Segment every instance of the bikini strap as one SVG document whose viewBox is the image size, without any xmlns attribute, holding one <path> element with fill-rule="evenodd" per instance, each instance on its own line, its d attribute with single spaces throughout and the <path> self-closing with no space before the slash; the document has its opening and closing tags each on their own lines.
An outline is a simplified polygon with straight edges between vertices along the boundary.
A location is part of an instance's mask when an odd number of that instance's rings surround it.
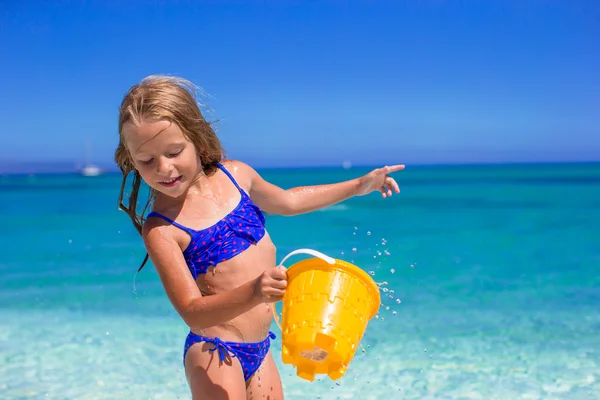
<svg viewBox="0 0 600 400">
<path fill-rule="evenodd" d="M 220 163 L 217 163 L 218 167 L 227 175 L 242 195 L 244 195 L 244 191 L 242 189 L 238 184 L 229 171 Z"/>
<path fill-rule="evenodd" d="M 159 217 L 177 227 L 191 234 L 195 232 L 194 230 L 184 226 L 167 217 L 163 215 L 153 211 L 153 212 L 149 213 L 147 217 L 147 218 L 154 217 Z"/>
</svg>

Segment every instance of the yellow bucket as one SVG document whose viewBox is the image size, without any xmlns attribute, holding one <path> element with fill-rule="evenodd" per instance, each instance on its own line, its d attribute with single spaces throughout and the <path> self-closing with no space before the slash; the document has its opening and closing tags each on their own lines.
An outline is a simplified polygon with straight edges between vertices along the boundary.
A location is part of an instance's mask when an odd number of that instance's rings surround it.
<svg viewBox="0 0 600 400">
<path fill-rule="evenodd" d="M 292 252 L 282 259 L 281 265 L 289 257 L 296 254 L 307 254 L 315 257 L 297 262 L 287 269 L 288 285 L 283 299 L 282 318 L 282 362 L 296 366 L 298 376 L 312 382 L 317 374 L 326 374 L 334 381 L 344 375 L 349 364 L 352 360 L 370 319 L 374 317 L 380 307 L 380 295 L 378 286 L 368 274 L 355 265 L 335 259 L 310 249 L 300 249 Z"/>
</svg>

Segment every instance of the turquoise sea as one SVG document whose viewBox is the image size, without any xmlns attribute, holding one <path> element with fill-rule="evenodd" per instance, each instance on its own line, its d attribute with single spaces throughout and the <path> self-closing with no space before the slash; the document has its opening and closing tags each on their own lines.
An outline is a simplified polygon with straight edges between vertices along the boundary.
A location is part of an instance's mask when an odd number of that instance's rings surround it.
<svg viewBox="0 0 600 400">
<path fill-rule="evenodd" d="M 324 377 L 312 383 L 296 377 L 293 367 L 282 364 L 279 338 L 273 343 L 274 354 L 280 368 L 287 399 L 600 399 L 600 164 L 537 165 L 410 167 L 396 175 L 403 193 L 385 201 L 375 194 L 350 200 L 315 213 L 293 217 L 267 216 L 267 226 L 278 249 L 279 259 L 296 248 L 308 247 L 359 265 L 381 284 L 383 303 L 377 318 L 372 320 L 346 376 L 336 382 Z M 117 210 L 120 175 L 110 174 L 92 178 L 66 175 L 0 176 L 0 217 L 4 226 L 0 233 L 0 399 L 190 399 L 181 362 L 182 348 L 187 330 L 170 305 L 150 264 L 134 279 L 135 272 L 145 253 L 140 239 L 124 213 Z M 263 170 L 263 177 L 283 187 L 332 182 L 361 175 L 367 169 L 329 169 Z"/>
</svg>

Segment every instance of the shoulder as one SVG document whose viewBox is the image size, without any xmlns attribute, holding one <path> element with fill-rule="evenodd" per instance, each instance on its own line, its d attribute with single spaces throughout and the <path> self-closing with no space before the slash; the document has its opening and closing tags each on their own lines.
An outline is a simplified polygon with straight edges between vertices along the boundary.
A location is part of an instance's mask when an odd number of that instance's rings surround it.
<svg viewBox="0 0 600 400">
<path fill-rule="evenodd" d="M 144 223 L 142 227 L 142 238 L 149 252 L 153 249 L 165 244 L 165 242 L 171 244 L 177 244 L 176 239 L 169 223 L 160 218 L 149 218 Z"/>
<path fill-rule="evenodd" d="M 238 183 L 242 187 L 245 189 L 250 189 L 254 180 L 258 175 L 256 171 L 249 165 L 241 161 L 235 160 L 227 160 L 222 162 L 222 164 Z"/>
<path fill-rule="evenodd" d="M 230 171 L 230 172 L 238 174 L 243 174 L 256 173 L 254 169 L 249 165 L 248 164 L 238 160 L 226 160 L 222 162 L 222 165 Z"/>
</svg>

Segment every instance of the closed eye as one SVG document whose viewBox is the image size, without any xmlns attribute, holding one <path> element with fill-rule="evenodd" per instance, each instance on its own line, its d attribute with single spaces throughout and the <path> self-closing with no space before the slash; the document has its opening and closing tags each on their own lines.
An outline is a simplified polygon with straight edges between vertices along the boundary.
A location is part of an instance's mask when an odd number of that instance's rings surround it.
<svg viewBox="0 0 600 400">
<path fill-rule="evenodd" d="M 183 149 L 180 150 L 174 153 L 169 154 L 169 157 L 174 158 L 178 156 L 180 153 L 181 155 L 181 153 Z"/>
</svg>

